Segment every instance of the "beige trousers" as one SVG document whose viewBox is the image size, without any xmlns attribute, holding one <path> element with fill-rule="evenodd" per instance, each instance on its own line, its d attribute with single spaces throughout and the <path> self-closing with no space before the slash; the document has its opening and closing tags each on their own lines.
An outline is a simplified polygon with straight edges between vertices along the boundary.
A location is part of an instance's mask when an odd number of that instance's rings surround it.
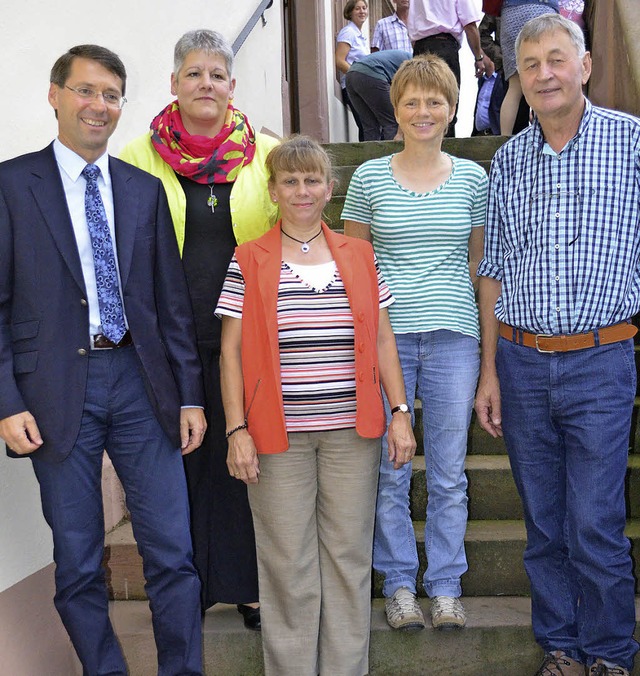
<svg viewBox="0 0 640 676">
<path fill-rule="evenodd" d="M 289 434 L 290 448 L 284 453 L 260 456 L 260 482 L 249 486 L 249 498 L 253 516 L 257 547 L 265 676 L 362 676 L 367 673 L 371 607 L 371 575 L 372 545 L 380 452 L 380 439 L 364 439 L 351 430 Z"/>
</svg>

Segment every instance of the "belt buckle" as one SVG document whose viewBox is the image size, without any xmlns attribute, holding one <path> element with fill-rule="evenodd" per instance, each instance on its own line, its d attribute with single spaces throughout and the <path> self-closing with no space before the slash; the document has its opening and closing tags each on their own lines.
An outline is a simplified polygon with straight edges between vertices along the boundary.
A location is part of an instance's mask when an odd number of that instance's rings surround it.
<svg viewBox="0 0 640 676">
<path fill-rule="evenodd" d="M 547 337 L 552 338 L 554 334 L 535 334 L 535 345 L 536 349 L 539 353 L 548 354 L 552 354 L 556 352 L 555 350 L 546 350 L 540 347 L 539 343 L 539 339 Z"/>
</svg>

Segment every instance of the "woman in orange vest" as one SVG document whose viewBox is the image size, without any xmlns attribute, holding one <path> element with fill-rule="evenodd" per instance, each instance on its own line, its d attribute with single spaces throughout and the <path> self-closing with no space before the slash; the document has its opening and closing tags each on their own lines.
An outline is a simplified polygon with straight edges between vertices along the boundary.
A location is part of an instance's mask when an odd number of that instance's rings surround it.
<svg viewBox="0 0 640 676">
<path fill-rule="evenodd" d="M 396 347 L 386 309 L 394 300 L 381 276 L 370 244 L 332 232 L 321 220 L 323 208 L 332 196 L 331 164 L 324 150 L 311 139 L 298 136 L 273 149 L 267 158 L 270 196 L 280 209 L 281 221 L 263 237 L 236 248 L 215 313 L 222 316 L 221 382 L 229 445 L 227 464 L 230 474 L 248 485 L 257 546 L 265 669 L 266 676 L 308 676 L 341 674 L 359 676 L 368 673 L 371 556 L 381 434 L 386 430 L 380 385 L 394 408 L 388 429 L 390 458 L 400 466 L 410 461 L 416 449 Z"/>
</svg>

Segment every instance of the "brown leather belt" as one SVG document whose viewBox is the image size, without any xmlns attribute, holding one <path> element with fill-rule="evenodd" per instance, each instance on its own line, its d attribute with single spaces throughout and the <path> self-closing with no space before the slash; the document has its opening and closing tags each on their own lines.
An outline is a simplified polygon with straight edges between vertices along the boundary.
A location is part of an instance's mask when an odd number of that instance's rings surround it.
<svg viewBox="0 0 640 676">
<path fill-rule="evenodd" d="M 632 338 L 638 330 L 632 323 L 624 322 L 585 333 L 566 335 L 551 335 L 530 333 L 500 322 L 499 327 L 500 336 L 512 342 L 526 347 L 533 348 L 542 353 L 565 352 L 584 349 L 613 343 Z"/>
<path fill-rule="evenodd" d="M 114 349 L 132 345 L 132 339 L 129 331 L 127 331 L 119 342 L 115 343 L 111 340 L 102 334 L 95 334 L 92 338 L 92 349 Z"/>
</svg>

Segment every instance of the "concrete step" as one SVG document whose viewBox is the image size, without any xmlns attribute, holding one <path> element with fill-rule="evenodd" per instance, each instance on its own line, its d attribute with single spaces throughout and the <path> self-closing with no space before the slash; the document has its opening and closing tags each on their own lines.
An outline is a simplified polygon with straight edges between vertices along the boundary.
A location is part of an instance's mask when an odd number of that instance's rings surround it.
<svg viewBox="0 0 640 676">
<path fill-rule="evenodd" d="M 524 522 L 520 520 L 470 520 L 467 526 L 465 545 L 469 569 L 462 579 L 463 592 L 465 596 L 527 596 L 530 592 L 529 584 L 523 565 L 523 556 L 526 543 L 526 535 Z M 419 570 L 417 578 L 420 583 L 425 570 L 427 562 L 424 545 L 424 521 L 413 521 L 419 557 Z M 640 546 L 640 519 L 630 519 L 627 523 L 626 534 L 632 545 L 632 551 L 637 551 Z M 382 597 L 382 576 L 374 571 L 373 592 L 375 597 Z M 636 580 L 636 593 L 640 593 L 640 585 Z M 425 595 L 419 583 L 419 594 Z"/>
<path fill-rule="evenodd" d="M 328 144 L 324 146 L 332 158 L 332 163 L 335 168 L 342 167 L 356 167 L 368 160 L 396 153 L 403 149 L 403 142 L 378 141 L 377 142 Z M 462 139 L 456 138 L 445 138 L 443 144 L 443 150 L 451 155 L 479 162 L 489 162 L 498 148 L 508 139 L 504 137 L 490 136 L 492 137 L 475 137 Z M 348 187 L 348 183 L 341 183 L 335 195 L 345 195 Z"/>
<path fill-rule="evenodd" d="M 510 597 L 491 598 L 478 597 L 464 599 L 469 621 L 462 631 L 436 631 L 430 628 L 414 633 L 397 632 L 390 629 L 385 620 L 383 600 L 373 601 L 370 652 L 370 676 L 509 676 L 520 676 L 534 673 L 542 658 L 542 652 L 534 642 L 530 621 L 530 603 L 528 598 Z M 203 629 L 206 676 L 262 676 L 261 634 L 244 630 L 241 617 L 233 606 L 218 605 L 206 612 Z M 153 676 L 157 673 L 156 650 L 152 634 L 150 613 L 146 602 L 111 603 L 111 616 L 126 656 L 131 674 L 138 676 Z M 421 600 L 427 618 L 429 607 L 428 600 Z M 640 676 L 640 663 L 633 672 L 633 676 Z M 640 601 L 636 599 L 637 614 L 640 618 Z"/>
<path fill-rule="evenodd" d="M 523 519 L 522 504 L 514 483 L 508 456 L 496 454 L 468 454 L 465 463 L 468 481 L 469 511 L 469 519 L 476 520 Z M 413 460 L 410 500 L 412 519 L 425 519 L 428 494 L 426 487 L 425 471 L 425 460 L 423 455 L 416 455 Z M 640 519 L 640 454 L 629 454 L 626 487 L 627 514 L 630 519 Z"/>
<path fill-rule="evenodd" d="M 496 520 L 522 519 L 522 505 L 513 480 L 508 457 L 504 455 L 468 455 L 466 461 L 466 471 L 469 483 L 468 491 L 469 501 L 469 518 L 475 520 L 491 519 Z M 413 458 L 413 465 L 410 504 L 412 519 L 419 520 L 425 518 L 427 503 L 425 457 L 421 455 Z"/>
<path fill-rule="evenodd" d="M 462 579 L 464 596 L 528 596 L 529 586 L 522 561 L 526 540 L 524 524 L 522 520 L 469 520 L 465 541 L 469 569 Z M 126 522 L 107 535 L 104 560 L 110 597 L 116 600 L 137 600 L 146 598 L 141 560 L 137 550 L 130 523 Z M 421 580 L 426 566 L 426 558 L 424 550 L 424 521 L 414 521 L 414 525 L 420 564 L 417 580 Z M 631 519 L 627 525 L 627 535 L 630 539 L 635 552 L 640 546 L 640 519 Z M 375 572 L 373 578 L 373 596 L 382 597 L 382 576 Z M 419 584 L 419 594 L 424 594 Z"/>
</svg>

